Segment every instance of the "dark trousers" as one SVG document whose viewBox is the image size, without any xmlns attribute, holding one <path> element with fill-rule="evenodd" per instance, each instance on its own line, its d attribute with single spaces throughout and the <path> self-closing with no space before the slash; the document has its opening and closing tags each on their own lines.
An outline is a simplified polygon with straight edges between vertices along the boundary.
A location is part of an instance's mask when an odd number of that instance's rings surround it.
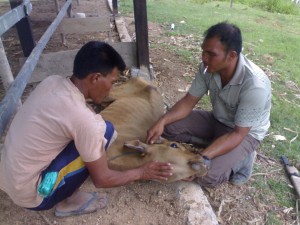
<svg viewBox="0 0 300 225">
<path fill-rule="evenodd" d="M 216 120 L 211 112 L 199 110 L 193 110 L 189 116 L 166 126 L 162 136 L 166 139 L 181 142 L 195 144 L 206 144 L 211 142 L 215 139 L 233 130 L 233 128 L 228 127 Z M 231 174 L 235 167 L 241 163 L 246 157 L 258 148 L 260 142 L 248 134 L 240 144 L 228 153 L 212 159 L 211 167 L 206 176 L 197 179 L 196 181 L 202 186 L 214 187 L 224 182 L 229 180 Z"/>
<path fill-rule="evenodd" d="M 71 141 L 65 148 L 51 163 L 42 173 L 42 180 L 48 172 L 58 172 L 58 177 L 56 183 L 51 193 L 48 197 L 45 197 L 40 205 L 34 208 L 28 208 L 31 210 L 47 210 L 53 207 L 58 203 L 71 196 L 84 182 L 88 177 L 89 173 L 76 148 L 74 141 Z M 107 141 L 105 148 L 107 149 L 113 136 L 114 132 L 114 127 L 110 122 L 106 121 L 106 130 L 105 137 Z"/>
</svg>

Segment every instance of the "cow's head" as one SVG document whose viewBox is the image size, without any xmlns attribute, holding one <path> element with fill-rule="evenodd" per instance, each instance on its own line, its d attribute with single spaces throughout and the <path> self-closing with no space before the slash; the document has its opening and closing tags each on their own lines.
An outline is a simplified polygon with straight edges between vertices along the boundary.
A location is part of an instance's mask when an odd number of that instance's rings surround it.
<svg viewBox="0 0 300 225">
<path fill-rule="evenodd" d="M 149 145 L 138 140 L 127 141 L 123 144 L 126 148 L 133 149 L 141 153 L 141 157 L 148 158 L 144 161 L 155 161 L 168 162 L 172 164 L 174 168 L 173 176 L 169 178 L 168 182 L 171 182 L 189 177 L 190 176 L 195 175 L 199 177 L 206 175 L 208 170 L 207 166 L 204 162 L 203 158 L 200 155 L 193 153 L 185 148 L 182 144 L 176 142 L 168 141 L 163 139 L 156 143 Z"/>
</svg>

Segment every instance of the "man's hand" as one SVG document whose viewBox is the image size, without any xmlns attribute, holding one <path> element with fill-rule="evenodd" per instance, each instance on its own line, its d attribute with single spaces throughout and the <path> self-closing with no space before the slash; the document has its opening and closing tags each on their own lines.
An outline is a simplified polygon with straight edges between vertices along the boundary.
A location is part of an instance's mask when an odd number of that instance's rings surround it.
<svg viewBox="0 0 300 225">
<path fill-rule="evenodd" d="M 180 100 L 165 114 L 148 130 L 147 135 L 146 141 L 148 144 L 152 144 L 160 137 L 164 130 L 164 127 L 169 124 L 184 118 L 189 115 L 197 103 L 200 99 L 200 97 L 195 97 L 188 93 Z"/>
<path fill-rule="evenodd" d="M 156 140 L 160 137 L 164 130 L 164 123 L 162 119 L 158 121 L 147 131 L 147 134 L 146 143 L 151 144 L 155 143 Z"/>
<path fill-rule="evenodd" d="M 173 175 L 172 172 L 173 168 L 171 164 L 170 163 L 158 162 L 150 162 L 143 165 L 143 166 L 139 168 L 141 173 L 140 179 L 147 180 L 168 180 L 169 177 Z"/>
</svg>

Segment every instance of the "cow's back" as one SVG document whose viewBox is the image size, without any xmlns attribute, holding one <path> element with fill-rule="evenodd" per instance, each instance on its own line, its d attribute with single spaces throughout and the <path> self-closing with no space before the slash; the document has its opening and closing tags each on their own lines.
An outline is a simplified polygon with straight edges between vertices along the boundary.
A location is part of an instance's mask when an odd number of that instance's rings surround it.
<svg viewBox="0 0 300 225">
<path fill-rule="evenodd" d="M 127 82 L 112 89 L 109 97 L 114 100 L 111 104 L 102 111 L 101 114 L 105 120 L 112 122 L 118 133 L 117 140 L 112 144 L 107 152 L 109 167 L 116 169 L 123 169 L 128 168 L 127 163 L 130 163 L 129 167 L 133 167 L 141 165 L 142 161 L 139 155 L 125 153 L 131 151 L 123 147 L 125 141 L 137 139 L 145 141 L 148 129 L 157 121 L 164 111 L 164 107 L 162 97 L 154 85 L 141 78 L 132 78 Z M 119 157 L 121 155 L 125 156 Z"/>
</svg>

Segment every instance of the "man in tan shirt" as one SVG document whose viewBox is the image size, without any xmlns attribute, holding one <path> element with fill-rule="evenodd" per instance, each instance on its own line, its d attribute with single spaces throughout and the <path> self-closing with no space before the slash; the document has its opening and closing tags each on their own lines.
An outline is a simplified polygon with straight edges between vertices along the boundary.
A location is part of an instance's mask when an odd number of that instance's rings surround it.
<svg viewBox="0 0 300 225">
<path fill-rule="evenodd" d="M 102 42 L 93 41 L 84 45 L 77 54 L 74 61 L 73 74 L 69 79 L 58 76 L 50 76 L 38 85 L 15 116 L 10 127 L 4 143 L 4 148 L 0 164 L 0 188 L 6 192 L 17 205 L 33 210 L 46 210 L 55 206 L 55 215 L 60 217 L 93 212 L 106 206 L 106 197 L 92 193 L 85 193 L 77 190 L 89 175 L 97 188 L 105 188 L 123 185 L 139 179 L 167 179 L 171 174 L 171 165 L 167 163 L 153 162 L 146 164 L 139 168 L 122 172 L 109 169 L 107 164 L 105 151 L 111 142 L 113 142 L 117 135 L 111 123 L 105 120 L 86 105 L 86 99 L 91 99 L 96 103 L 100 103 L 108 94 L 113 84 L 118 78 L 119 72 L 125 70 L 125 64 L 122 58 L 111 46 Z"/>
</svg>

